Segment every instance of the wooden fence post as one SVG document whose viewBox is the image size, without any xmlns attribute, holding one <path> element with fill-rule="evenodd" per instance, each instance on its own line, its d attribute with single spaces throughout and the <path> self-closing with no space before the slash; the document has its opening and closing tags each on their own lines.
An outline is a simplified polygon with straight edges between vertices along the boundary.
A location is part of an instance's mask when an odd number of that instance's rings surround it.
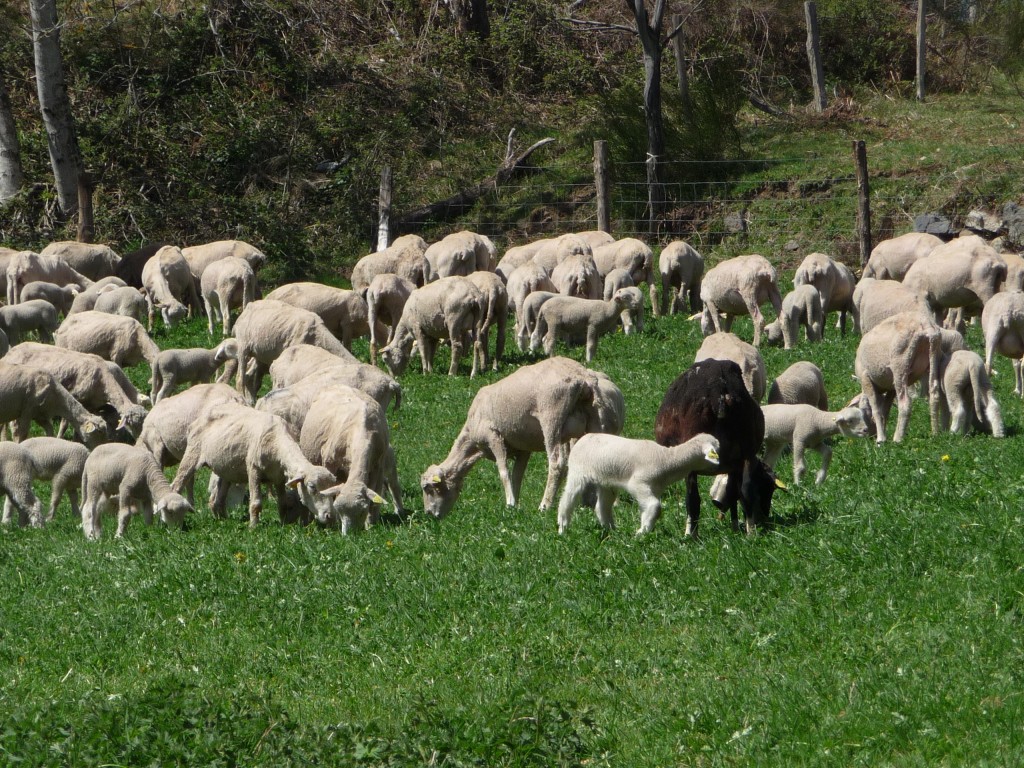
<svg viewBox="0 0 1024 768">
<path fill-rule="evenodd" d="M 607 141 L 597 140 L 594 144 L 594 172 L 597 206 L 598 229 L 605 232 L 610 232 L 610 193 L 608 177 L 608 150 Z"/>
<path fill-rule="evenodd" d="M 823 69 L 820 53 L 820 38 L 816 10 L 816 2 L 808 1 L 804 3 L 807 32 L 806 48 L 809 61 L 814 95 L 814 105 L 817 112 L 822 113 L 826 106 L 826 98 Z"/>
<path fill-rule="evenodd" d="M 389 244 L 389 225 L 392 197 L 392 169 L 389 165 L 382 168 L 381 177 L 378 208 L 379 212 L 379 219 L 377 239 L 377 251 L 381 251 L 387 248 Z"/>
<path fill-rule="evenodd" d="M 681 29 L 684 18 L 680 15 L 673 15 L 672 20 L 672 30 L 680 29 L 672 39 L 672 46 L 676 63 L 677 80 L 680 93 L 683 119 L 688 122 L 692 122 L 692 104 L 688 84 L 688 71 L 685 47 L 685 41 Z"/>
<path fill-rule="evenodd" d="M 94 215 L 92 193 L 93 195 L 93 186 L 91 177 L 87 171 L 83 170 L 79 173 L 77 194 L 78 200 L 78 217 L 77 238 L 78 242 L 87 243 L 93 242 L 95 235 Z"/>
<path fill-rule="evenodd" d="M 917 51 L 916 74 L 916 97 L 918 101 L 923 101 L 925 97 L 925 67 L 926 45 L 925 35 L 926 31 L 925 0 L 918 0 L 917 17 Z"/>
<path fill-rule="evenodd" d="M 853 140 L 852 144 L 856 169 L 857 188 L 858 192 L 857 231 L 861 266 L 866 265 L 871 251 L 871 230 L 869 188 L 866 149 L 865 142 L 861 140 Z"/>
</svg>

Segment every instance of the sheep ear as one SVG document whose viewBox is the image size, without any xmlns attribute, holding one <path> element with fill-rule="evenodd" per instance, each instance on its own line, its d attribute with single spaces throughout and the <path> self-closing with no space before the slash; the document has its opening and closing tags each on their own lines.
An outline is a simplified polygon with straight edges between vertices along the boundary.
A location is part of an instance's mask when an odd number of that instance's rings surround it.
<svg viewBox="0 0 1024 768">
<path fill-rule="evenodd" d="M 96 431 L 97 427 L 93 424 L 88 422 L 83 425 L 82 430 L 83 434 L 90 434 Z"/>
<path fill-rule="evenodd" d="M 385 502 L 383 498 L 380 495 L 373 491 L 368 489 L 370 501 L 376 504 L 384 504 Z"/>
<path fill-rule="evenodd" d="M 695 321 L 701 319 L 703 312 L 699 312 L 697 313 L 692 315 L 688 317 L 688 320 L 693 321 Z"/>
<path fill-rule="evenodd" d="M 705 458 L 710 461 L 718 463 L 719 459 L 719 455 L 717 451 L 713 448 L 709 448 L 705 453 Z"/>
<path fill-rule="evenodd" d="M 124 429 L 128 429 L 127 420 L 127 414 L 121 416 L 117 424 L 116 428 L 117 430 Z"/>
<path fill-rule="evenodd" d="M 290 488 L 294 489 L 298 487 L 302 482 L 303 478 L 300 476 L 293 478 L 286 481 L 285 485 Z"/>
<path fill-rule="evenodd" d="M 322 495 L 332 498 L 336 496 L 343 490 L 344 484 L 339 484 L 320 491 Z"/>
</svg>

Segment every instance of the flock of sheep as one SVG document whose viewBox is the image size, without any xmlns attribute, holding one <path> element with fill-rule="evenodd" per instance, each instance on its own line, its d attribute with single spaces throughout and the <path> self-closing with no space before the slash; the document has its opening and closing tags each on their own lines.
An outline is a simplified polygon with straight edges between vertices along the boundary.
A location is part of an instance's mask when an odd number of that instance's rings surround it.
<svg viewBox="0 0 1024 768">
<path fill-rule="evenodd" d="M 417 236 L 405 236 L 354 265 L 351 291 L 310 282 L 286 284 L 259 298 L 256 274 L 265 256 L 240 240 L 182 248 L 154 245 L 120 258 L 107 246 L 55 242 L 39 253 L 0 249 L 7 305 L 0 308 L 0 420 L 10 423 L 14 441 L 0 443 L 0 485 L 6 494 L 4 522 L 17 510 L 20 524 L 43 525 L 66 493 L 87 537 L 97 538 L 103 512 L 117 511 L 119 537 L 133 513 L 179 525 L 194 507 L 194 477 L 200 466 L 210 468 L 209 505 L 218 517 L 248 491 L 250 525 L 259 523 L 265 486 L 274 492 L 282 520 L 337 525 L 344 532 L 375 523 L 387 493 L 400 515 L 404 511 L 386 411 L 401 404 L 400 378 L 416 350 L 427 372 L 441 343 L 451 345 L 450 375 L 471 355 L 470 375 L 500 364 L 510 314 L 518 346 L 547 356 L 479 389 L 447 458 L 422 472 L 424 511 L 440 518 L 455 506 L 468 471 L 483 457 L 496 462 L 508 505 L 516 505 L 530 453 L 546 453 L 548 473 L 541 509 L 551 508 L 564 481 L 557 526 L 564 532 L 578 504 L 593 505 L 600 523 L 611 528 L 616 493 L 627 490 L 641 505 L 640 532 L 650 531 L 660 515 L 662 491 L 671 483 L 687 481 L 688 534 L 696 535 L 699 510 L 696 474 L 717 474 L 711 497 L 736 518 L 741 504 L 748 532 L 767 522 L 779 454 L 792 445 L 794 482 L 802 481 L 807 449 L 822 453 L 817 483 L 827 478 L 833 435 L 885 438 L 891 404 L 897 404 L 896 442 L 906 435 L 914 383 L 927 385 L 932 430 L 978 427 L 1000 438 L 1004 427 L 988 376 L 995 351 L 1014 359 L 1017 394 L 1024 393 L 1020 362 L 1024 352 L 1024 258 L 997 252 L 976 235 L 945 242 L 916 232 L 877 245 L 858 283 L 848 267 L 823 254 L 809 254 L 794 274 L 794 290 L 782 298 L 775 268 L 759 254 L 730 258 L 705 271 L 703 257 L 684 241 L 671 242 L 656 258 L 644 241 L 596 232 L 569 234 L 508 249 L 499 261 L 493 242 L 472 232 L 458 232 L 430 245 Z M 706 337 L 690 369 L 668 389 L 652 442 L 619 437 L 626 412 L 622 392 L 607 375 L 554 353 L 558 340 L 585 344 L 585 362 L 593 361 L 600 337 L 622 325 L 627 334 L 643 330 L 645 282 L 654 314 L 697 312 Z M 831 312 L 845 334 L 848 314 L 861 338 L 854 365 L 863 393 L 841 410 L 829 411 L 822 372 L 810 361 L 796 362 L 767 388 L 760 342 L 793 347 L 802 326 L 809 342 L 823 339 Z M 194 312 L 204 305 L 211 337 L 219 325 L 225 338 L 213 348 L 160 350 L 150 336 L 157 318 L 169 327 Z M 965 348 L 961 325 L 980 312 L 986 358 Z M 151 392 L 138 393 L 122 369 L 144 361 L 151 367 Z M 46 516 L 32 489 L 34 480 L 51 480 L 53 496 Z M 739 314 L 753 319 L 752 345 L 729 331 Z M 370 364 L 353 357 L 351 342 L 362 335 L 370 339 Z M 777 317 L 768 324 L 760 308 L 769 303 Z M 33 421 L 49 436 L 27 438 Z M 273 388 L 256 399 L 267 373 Z M 163 469 L 176 465 L 176 477 L 169 483 Z"/>
</svg>

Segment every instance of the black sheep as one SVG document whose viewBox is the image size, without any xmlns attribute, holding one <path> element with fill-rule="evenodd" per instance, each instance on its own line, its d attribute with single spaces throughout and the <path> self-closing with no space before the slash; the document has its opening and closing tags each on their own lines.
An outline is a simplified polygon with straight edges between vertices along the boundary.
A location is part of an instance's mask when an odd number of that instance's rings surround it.
<svg viewBox="0 0 1024 768">
<path fill-rule="evenodd" d="M 682 443 L 700 433 L 710 433 L 720 441 L 718 473 L 728 474 L 724 497 L 715 503 L 723 510 L 730 509 L 733 529 L 738 530 L 737 502 L 742 504 L 747 533 L 753 533 L 768 522 L 772 497 L 777 484 L 774 474 L 757 456 L 764 438 L 764 418 L 760 407 L 746 389 L 740 368 L 735 362 L 709 359 L 694 364 L 671 384 L 662 402 L 655 423 L 655 439 L 661 445 L 672 446 Z M 696 536 L 700 512 L 700 502 L 696 472 L 686 478 L 687 535 Z"/>
<path fill-rule="evenodd" d="M 143 246 L 136 250 L 123 255 L 115 270 L 115 275 L 125 281 L 127 285 L 140 289 L 143 287 L 142 280 L 142 271 L 147 261 L 168 243 L 159 242 Z"/>
</svg>

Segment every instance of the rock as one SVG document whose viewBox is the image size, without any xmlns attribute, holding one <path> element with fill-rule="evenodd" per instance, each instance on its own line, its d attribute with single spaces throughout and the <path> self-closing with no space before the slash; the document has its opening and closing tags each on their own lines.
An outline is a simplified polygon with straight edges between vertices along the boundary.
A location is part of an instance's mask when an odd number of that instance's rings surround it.
<svg viewBox="0 0 1024 768">
<path fill-rule="evenodd" d="M 994 239 L 988 244 L 1000 254 L 1011 252 L 1012 250 L 1006 238 L 1001 236 Z"/>
<path fill-rule="evenodd" d="M 954 237 L 957 233 L 953 226 L 952 221 L 947 217 L 939 213 L 932 212 L 918 215 L 914 220 L 914 232 L 924 232 L 948 239 Z"/>
<path fill-rule="evenodd" d="M 732 234 L 747 233 L 747 220 L 745 211 L 738 212 L 732 212 L 726 215 L 724 219 L 724 228 L 727 233 Z"/>
<path fill-rule="evenodd" d="M 1017 248 L 1024 247 L 1024 208 L 1012 202 L 1008 202 L 1003 207 L 1002 211 L 1003 223 L 1006 229 L 1006 235 L 1007 239 L 1012 246 Z"/>
<path fill-rule="evenodd" d="M 783 246 L 784 250 L 791 252 L 799 251 L 800 247 L 799 242 L 795 240 L 790 240 Z"/>
<path fill-rule="evenodd" d="M 976 208 L 968 214 L 964 221 L 964 226 L 976 235 L 980 235 L 989 240 L 996 236 L 1003 227 L 1003 220 L 994 214 L 979 210 Z"/>
</svg>

